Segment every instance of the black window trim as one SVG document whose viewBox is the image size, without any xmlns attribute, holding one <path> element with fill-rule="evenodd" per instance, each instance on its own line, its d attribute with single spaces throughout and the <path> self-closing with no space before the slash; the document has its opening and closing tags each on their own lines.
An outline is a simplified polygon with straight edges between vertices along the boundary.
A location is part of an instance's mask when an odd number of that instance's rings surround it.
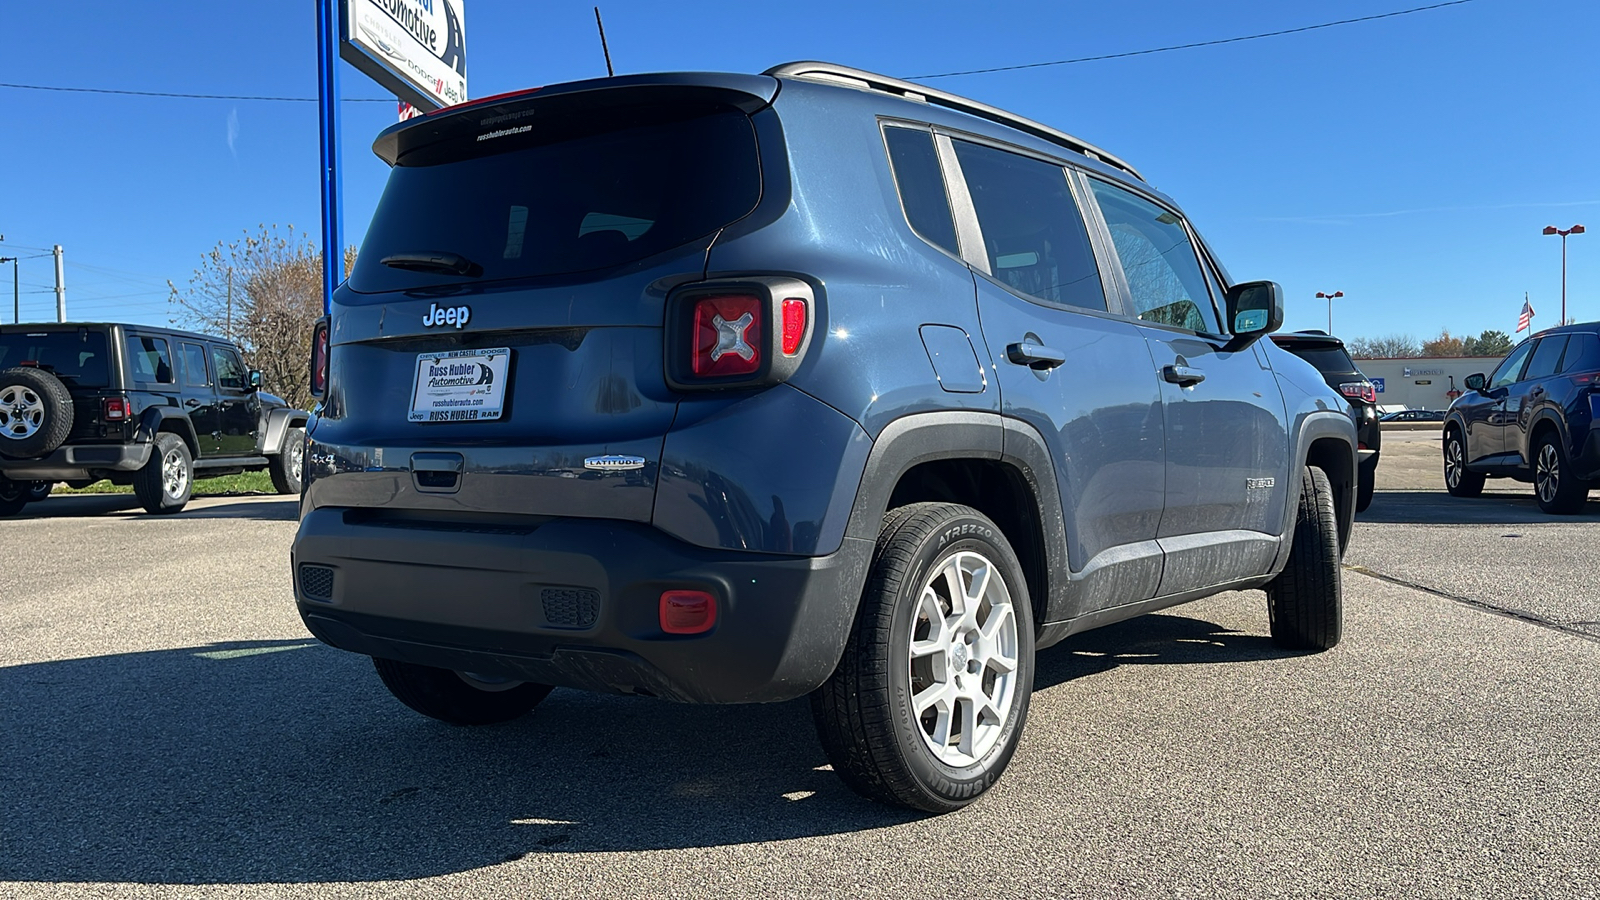
<svg viewBox="0 0 1600 900">
<path fill-rule="evenodd" d="M 951 195 L 952 190 L 949 175 L 944 166 L 943 156 L 939 149 L 937 137 L 930 123 L 919 123 L 915 121 L 879 116 L 880 136 L 884 145 L 885 160 L 900 206 L 901 218 L 914 236 L 943 255 L 963 265 L 968 263 L 961 253 L 953 253 L 921 233 L 911 221 L 898 175 L 895 171 L 888 144 L 887 128 L 899 128 L 926 133 L 930 136 L 943 177 L 946 201 L 951 214 L 958 250 L 963 246 L 961 228 L 956 219 L 956 205 Z"/>
<path fill-rule="evenodd" d="M 243 361 L 242 356 L 235 346 L 212 342 L 207 342 L 207 346 L 211 353 L 226 353 L 231 354 L 243 374 L 246 383 L 244 387 L 236 389 L 222 386 L 220 370 L 212 374 L 213 390 L 219 393 L 227 392 L 231 394 L 246 395 L 250 393 L 248 382 L 249 378 L 248 374 L 249 370 Z M 212 359 L 207 362 L 213 362 L 216 360 Z"/>
<path fill-rule="evenodd" d="M 1131 311 L 1136 308 L 1132 301 L 1131 288 L 1128 284 L 1107 223 L 1089 182 L 1096 180 L 1134 195 L 1176 216 L 1188 239 L 1198 267 L 1204 270 L 1209 266 L 1209 260 L 1203 246 L 1186 215 L 1169 203 L 1136 186 L 1095 173 L 1080 172 L 1076 173 L 1083 181 L 1083 190 L 1093 202 L 1091 208 L 1085 214 L 1091 217 L 1101 240 L 1105 242 L 1108 254 L 1114 262 L 1113 276 L 1125 308 Z M 1218 333 L 1198 331 L 1142 319 L 1134 313 L 1127 317 L 1141 326 L 1187 335 L 1191 335 L 1213 342 L 1225 344 L 1232 339 L 1231 333 Z M 1219 329 L 1226 324 L 1223 309 L 1226 301 L 1212 296 L 1211 303 Z M 1212 266 L 1212 271 L 1216 284 L 1226 290 L 1226 283 Z M 1208 296 L 1211 292 L 1211 279 L 1204 278 L 1206 272 L 1202 271 Z"/>
<path fill-rule="evenodd" d="M 1091 219 L 1087 217 L 1083 207 L 1084 198 L 1074 180 L 1079 170 L 1061 159 L 991 138 L 932 124 L 936 146 L 945 176 L 964 262 L 987 281 L 1021 299 L 1045 308 L 1121 320 L 1127 319 L 1121 297 L 1108 280 L 1107 271 Z M 1089 239 L 1108 309 L 1102 310 L 1053 301 L 1022 292 L 995 278 L 990 269 L 980 224 L 953 144 L 956 139 L 1041 162 L 1061 169 Z"/>
</svg>

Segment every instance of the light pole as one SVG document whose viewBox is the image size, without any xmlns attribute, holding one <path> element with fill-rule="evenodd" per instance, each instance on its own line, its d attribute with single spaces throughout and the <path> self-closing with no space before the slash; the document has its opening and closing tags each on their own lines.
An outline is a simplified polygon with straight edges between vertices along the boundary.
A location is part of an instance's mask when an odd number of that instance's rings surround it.
<svg viewBox="0 0 1600 900">
<path fill-rule="evenodd" d="M 1583 224 L 1575 224 L 1568 229 L 1564 230 L 1559 229 L 1554 226 L 1546 226 L 1541 233 L 1545 235 L 1559 235 L 1562 239 L 1562 305 L 1561 318 L 1558 324 L 1566 325 L 1566 237 L 1571 234 L 1581 234 L 1585 232 Z"/>
<path fill-rule="evenodd" d="M 1336 298 L 1341 298 L 1344 296 L 1342 291 L 1336 291 L 1331 293 L 1327 293 L 1319 291 L 1315 294 L 1318 299 L 1328 299 L 1328 334 L 1332 335 L 1333 331 L 1332 326 L 1332 318 L 1331 314 L 1332 300 Z"/>
<path fill-rule="evenodd" d="M 13 324 L 20 323 L 20 308 L 18 286 L 18 257 L 0 257 L 0 265 L 8 261 L 12 263 L 13 267 L 13 291 L 14 299 Z"/>
</svg>

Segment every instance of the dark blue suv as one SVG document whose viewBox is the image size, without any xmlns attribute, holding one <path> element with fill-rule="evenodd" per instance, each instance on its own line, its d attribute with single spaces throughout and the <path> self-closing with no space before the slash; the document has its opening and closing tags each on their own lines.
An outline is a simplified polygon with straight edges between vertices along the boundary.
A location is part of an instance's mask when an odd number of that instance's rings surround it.
<svg viewBox="0 0 1600 900">
<path fill-rule="evenodd" d="M 1600 408 L 1600 322 L 1557 327 L 1536 334 L 1517 346 L 1491 375 L 1473 374 L 1464 381 L 1468 390 L 1449 407 L 1444 424 L 1444 471 L 1447 490 L 1454 496 L 1473 497 L 1480 495 L 1487 477 L 1506 477 L 1533 484 L 1539 507 L 1552 514 L 1580 513 L 1600 475 L 1600 430 L 1595 429 Z"/>
<path fill-rule="evenodd" d="M 827 63 L 791 63 L 758 76 L 698 73 L 630 76 L 552 86 L 454 107 L 387 129 L 374 148 L 393 170 L 355 267 L 317 341 L 313 378 L 324 398 L 310 429 L 301 523 L 293 551 L 299 612 L 323 642 L 373 657 L 384 684 L 407 706 L 448 723 L 496 723 L 526 713 L 556 685 L 703 703 L 773 702 L 810 695 L 821 741 L 836 771 L 860 793 L 937 812 L 971 802 L 998 778 L 1018 743 L 1032 689 L 1034 651 L 1081 631 L 1229 589 L 1265 588 L 1274 638 L 1285 647 L 1326 650 L 1341 637 L 1340 561 L 1356 503 L 1356 435 L 1344 401 L 1311 366 L 1262 338 L 1283 321 L 1277 284 L 1233 282 L 1175 204 L 1115 156 L 1047 126 L 929 88 Z"/>
</svg>

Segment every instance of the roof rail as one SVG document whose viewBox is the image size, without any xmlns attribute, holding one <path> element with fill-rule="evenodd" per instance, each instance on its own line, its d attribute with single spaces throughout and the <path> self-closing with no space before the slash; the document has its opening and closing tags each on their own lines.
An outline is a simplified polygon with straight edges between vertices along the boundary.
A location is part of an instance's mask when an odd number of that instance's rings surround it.
<svg viewBox="0 0 1600 900">
<path fill-rule="evenodd" d="M 1089 143 L 1043 124 L 970 99 L 913 83 L 838 64 L 815 61 L 797 61 L 773 67 L 762 73 L 769 76 L 803 78 L 884 92 L 952 109 L 1007 126 L 1065 147 L 1120 169 L 1141 181 L 1146 180 L 1137 170 L 1121 159 Z"/>
</svg>

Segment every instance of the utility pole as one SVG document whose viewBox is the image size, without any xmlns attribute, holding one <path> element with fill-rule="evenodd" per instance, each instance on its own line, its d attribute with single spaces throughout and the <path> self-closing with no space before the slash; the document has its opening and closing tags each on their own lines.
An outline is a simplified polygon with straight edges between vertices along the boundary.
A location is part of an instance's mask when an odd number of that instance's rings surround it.
<svg viewBox="0 0 1600 900">
<path fill-rule="evenodd" d="M 58 322 L 66 322 L 66 304 L 64 282 L 64 273 L 63 250 L 62 245 L 56 244 L 53 248 L 55 267 L 55 288 Z"/>
<path fill-rule="evenodd" d="M 231 265 L 227 271 L 227 294 L 225 328 L 225 336 L 231 341 L 233 338 L 231 328 L 231 317 L 233 301 L 233 271 Z"/>
<path fill-rule="evenodd" d="M 20 310 L 18 279 L 18 257 L 0 257 L 0 265 L 8 261 L 12 262 L 13 266 L 13 285 L 14 307 L 13 324 L 20 323 L 19 309 Z M 0 241 L 4 241 L 4 235 L 0 233 Z"/>
</svg>

